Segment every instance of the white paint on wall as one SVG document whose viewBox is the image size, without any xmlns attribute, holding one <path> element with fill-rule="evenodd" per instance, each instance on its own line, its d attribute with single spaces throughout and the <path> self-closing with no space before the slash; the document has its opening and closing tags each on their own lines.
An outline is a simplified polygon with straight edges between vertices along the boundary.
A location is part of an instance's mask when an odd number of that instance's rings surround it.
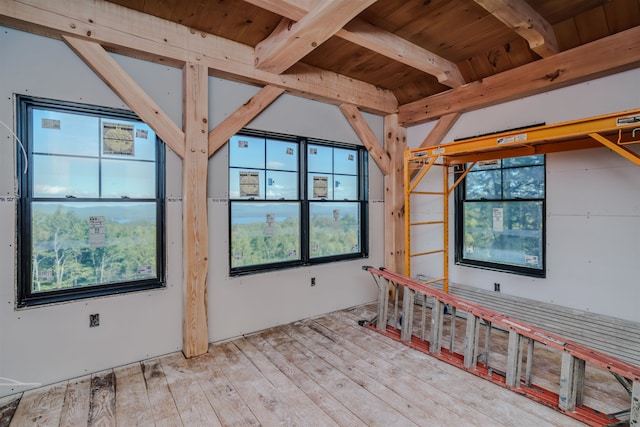
<svg viewBox="0 0 640 427">
<path fill-rule="evenodd" d="M 210 261 L 208 281 L 209 335 L 210 341 L 218 341 L 278 325 L 375 300 L 377 296 L 375 285 L 361 269 L 362 264 L 383 265 L 383 198 L 384 192 L 382 175 L 373 161 L 369 161 L 369 182 L 370 258 L 235 277 L 229 277 L 228 182 L 228 151 L 225 145 L 209 160 L 209 230 L 211 238 L 209 242 L 209 257 Z M 251 129 L 362 145 L 337 106 L 312 101 L 284 94 L 246 126 Z M 210 79 L 210 95 L 211 123 L 219 123 L 258 91 L 256 87 L 218 79 Z M 376 135 L 382 140 L 383 119 L 366 113 L 365 119 Z M 311 276 L 316 278 L 316 286 L 310 287 Z M 225 171 L 222 175 L 211 171 Z"/>
<path fill-rule="evenodd" d="M 168 252 L 167 285 L 165 289 L 22 309 L 15 309 L 15 201 L 0 200 L 0 263 L 3 274 L 0 283 L 0 376 L 26 383 L 47 384 L 178 350 L 182 348 L 181 329 L 182 316 L 181 299 L 182 262 L 181 257 L 181 203 L 168 202 L 166 215 Z M 14 93 L 118 108 L 128 108 L 64 43 L 5 28 L 0 28 L 0 120 L 14 128 Z M 113 56 L 174 119 L 180 120 L 181 112 L 174 107 L 175 99 L 181 99 L 182 82 L 179 70 L 119 56 Z M 13 188 L 16 150 L 7 132 L 0 130 L 0 194 L 15 195 Z M 180 163 L 175 163 L 174 154 L 168 153 L 167 174 L 173 177 L 181 175 Z M 89 329 L 89 314 L 100 313 L 100 327 Z M 0 396 L 22 391 L 21 387 L 0 386 Z"/>
<path fill-rule="evenodd" d="M 640 265 L 637 261 L 640 251 L 640 169 L 632 163 L 604 148 L 546 155 L 547 201 L 546 223 L 547 229 L 547 278 L 539 279 L 455 265 L 453 253 L 454 243 L 453 226 L 449 237 L 450 253 L 450 281 L 492 290 L 494 282 L 501 283 L 501 292 L 640 322 L 640 312 L 637 307 L 640 296 Z M 542 122 L 551 124 L 633 109 L 640 107 L 640 68 L 611 76 L 464 114 L 445 137 L 442 142 Z M 417 147 L 433 127 L 434 122 L 408 128 L 408 145 Z M 419 259 L 412 264 L 412 273 L 426 274 L 438 267 Z M 418 202 L 412 202 L 412 209 L 427 209 Z M 454 208 L 453 201 L 450 207 L 452 225 Z"/>
</svg>

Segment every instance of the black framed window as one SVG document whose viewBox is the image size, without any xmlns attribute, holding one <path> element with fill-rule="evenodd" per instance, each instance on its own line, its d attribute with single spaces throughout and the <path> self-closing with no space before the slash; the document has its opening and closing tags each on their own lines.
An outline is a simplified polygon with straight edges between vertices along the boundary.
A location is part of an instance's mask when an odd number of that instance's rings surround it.
<svg viewBox="0 0 640 427">
<path fill-rule="evenodd" d="M 230 270 L 232 275 L 285 267 L 364 257 L 368 255 L 367 232 L 367 152 L 361 147 L 280 135 L 244 132 L 231 138 L 229 142 Z"/>
<path fill-rule="evenodd" d="M 456 214 L 456 262 L 461 265 L 473 266 L 539 277 L 545 277 L 545 155 L 536 155 L 480 162 L 473 167 L 456 190 L 457 209 Z"/>
<path fill-rule="evenodd" d="M 19 133 L 26 147 L 26 157 L 18 156 L 20 194 L 18 208 L 18 306 L 27 306 L 152 288 L 164 286 L 164 146 L 152 129 L 129 111 L 37 98 L 17 96 Z"/>
</svg>

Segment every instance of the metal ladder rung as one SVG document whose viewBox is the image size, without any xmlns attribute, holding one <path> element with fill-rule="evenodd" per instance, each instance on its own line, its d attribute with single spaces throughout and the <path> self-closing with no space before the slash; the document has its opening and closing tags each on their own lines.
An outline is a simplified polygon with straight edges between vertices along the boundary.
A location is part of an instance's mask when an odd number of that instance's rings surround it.
<svg viewBox="0 0 640 427">
<path fill-rule="evenodd" d="M 441 281 L 442 281 L 446 278 L 444 277 L 440 277 L 442 278 L 438 278 L 426 281 L 421 281 L 422 284 L 426 284 L 426 285 L 434 283 Z M 425 298 L 426 300 L 426 295 Z"/>
<path fill-rule="evenodd" d="M 409 254 L 410 257 L 412 257 L 424 255 L 428 255 L 432 254 L 441 253 L 445 252 L 444 248 L 439 250 L 429 251 L 425 252 L 415 253 Z"/>
<path fill-rule="evenodd" d="M 421 225 L 429 225 L 444 224 L 444 220 L 440 220 L 442 221 L 430 221 L 414 222 L 409 224 L 410 226 Z"/>
<path fill-rule="evenodd" d="M 411 191 L 410 194 L 427 195 L 444 195 L 444 193 L 442 192 L 424 191 Z"/>
</svg>

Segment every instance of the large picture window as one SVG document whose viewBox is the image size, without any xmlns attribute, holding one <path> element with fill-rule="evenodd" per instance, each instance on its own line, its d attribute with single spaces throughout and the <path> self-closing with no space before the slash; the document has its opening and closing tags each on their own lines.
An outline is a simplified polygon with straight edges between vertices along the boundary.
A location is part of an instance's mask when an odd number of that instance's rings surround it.
<svg viewBox="0 0 640 427">
<path fill-rule="evenodd" d="M 545 231 L 545 159 L 543 155 L 537 155 L 482 162 L 478 162 L 468 173 L 463 182 L 457 189 L 456 260 L 458 264 L 498 270 L 540 277 L 545 276 Z"/>
<path fill-rule="evenodd" d="M 19 156 L 20 195 L 18 211 L 18 293 L 20 306 L 40 304 L 163 286 L 164 258 L 163 218 L 164 214 L 164 152 L 162 143 L 151 129 L 131 112 L 20 96 L 18 100 L 18 125 L 27 156 Z"/>
<path fill-rule="evenodd" d="M 302 138 L 244 133 L 232 137 L 229 142 L 229 186 L 230 208 L 230 270 L 232 275 L 269 269 L 367 256 L 366 214 L 367 170 L 366 150 L 361 147 L 309 140 Z"/>
</svg>

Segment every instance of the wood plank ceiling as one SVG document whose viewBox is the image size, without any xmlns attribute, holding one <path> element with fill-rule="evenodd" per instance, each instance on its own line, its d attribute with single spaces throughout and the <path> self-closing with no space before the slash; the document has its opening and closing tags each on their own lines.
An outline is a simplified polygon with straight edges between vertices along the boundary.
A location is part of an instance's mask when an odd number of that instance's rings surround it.
<svg viewBox="0 0 640 427">
<path fill-rule="evenodd" d="M 309 66 L 351 78 L 393 92 L 400 107 L 449 91 L 454 88 L 517 68 L 640 25 L 640 0 L 403 0 L 215 0 L 109 0 L 114 3 L 246 45 L 255 49 L 257 69 L 284 75 L 300 71 L 300 67 Z"/>
</svg>

